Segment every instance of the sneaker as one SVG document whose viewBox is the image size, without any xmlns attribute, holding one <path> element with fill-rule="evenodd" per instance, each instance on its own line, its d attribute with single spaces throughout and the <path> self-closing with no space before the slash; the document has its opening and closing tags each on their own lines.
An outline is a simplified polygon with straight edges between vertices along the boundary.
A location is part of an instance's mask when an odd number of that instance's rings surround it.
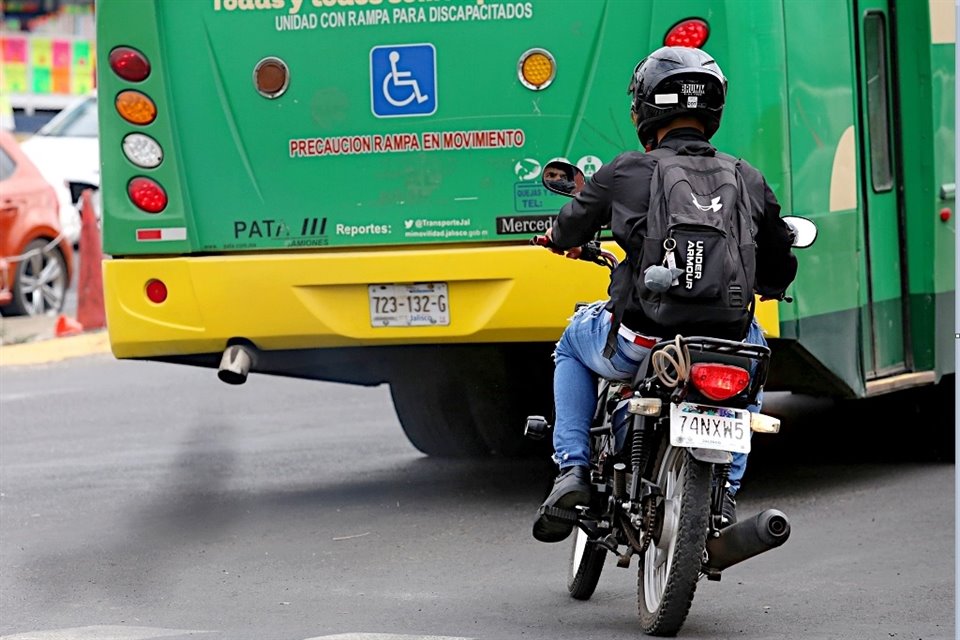
<svg viewBox="0 0 960 640">
<path fill-rule="evenodd" d="M 538 517 L 533 526 L 533 537 L 542 542 L 558 542 L 564 540 L 572 531 L 574 523 L 566 519 L 559 519 L 556 514 L 550 515 L 550 511 L 555 509 L 564 510 L 572 510 L 575 506 L 588 504 L 590 497 L 589 470 L 583 466 L 572 466 L 562 470 L 556 479 L 552 490 L 538 511 Z"/>
<path fill-rule="evenodd" d="M 724 491 L 721 509 L 721 523 L 723 527 L 729 526 L 737 522 L 736 509 L 736 502 L 733 496 L 726 488 Z"/>
</svg>

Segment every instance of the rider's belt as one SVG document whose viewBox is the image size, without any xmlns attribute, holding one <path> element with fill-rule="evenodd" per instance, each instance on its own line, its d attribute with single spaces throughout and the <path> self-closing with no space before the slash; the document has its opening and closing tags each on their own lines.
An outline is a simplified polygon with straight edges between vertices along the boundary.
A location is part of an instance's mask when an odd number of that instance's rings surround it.
<svg viewBox="0 0 960 640">
<path fill-rule="evenodd" d="M 618 327 L 618 333 L 625 338 L 633 343 L 646 348 L 652 348 L 660 339 L 643 335 L 632 331 L 622 324 Z"/>
</svg>

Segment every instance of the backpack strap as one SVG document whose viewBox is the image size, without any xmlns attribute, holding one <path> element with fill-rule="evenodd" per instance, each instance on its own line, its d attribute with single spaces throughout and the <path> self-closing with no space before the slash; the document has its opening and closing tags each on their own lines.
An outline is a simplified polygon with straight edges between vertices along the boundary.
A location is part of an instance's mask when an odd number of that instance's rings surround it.
<svg viewBox="0 0 960 640">
<path fill-rule="evenodd" d="M 627 299 L 613 301 L 611 324 L 603 354 L 604 358 L 611 359 L 616 351 L 618 331 L 621 325 L 627 304 Z M 658 161 L 678 155 L 673 149 L 662 147 L 645 152 Z M 648 206 L 648 213 L 652 199 L 659 191 L 659 183 L 661 179 L 661 173 L 658 167 L 654 167 L 651 180 L 650 189 L 651 202 Z M 627 259 L 629 263 L 633 278 L 637 277 L 636 271 L 639 266 L 639 256 L 634 256 L 633 260 L 628 254 Z"/>
</svg>

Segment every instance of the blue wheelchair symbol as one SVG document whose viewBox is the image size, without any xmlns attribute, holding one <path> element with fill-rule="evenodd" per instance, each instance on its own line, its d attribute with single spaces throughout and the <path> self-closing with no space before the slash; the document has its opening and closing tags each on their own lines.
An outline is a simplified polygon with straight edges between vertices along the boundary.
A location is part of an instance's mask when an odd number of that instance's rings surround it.
<svg viewBox="0 0 960 640">
<path fill-rule="evenodd" d="M 434 114 L 437 107 L 436 84 L 436 51 L 432 44 L 382 46 L 373 48 L 370 54 L 371 76 L 372 108 L 374 115 L 381 117 L 418 116 Z"/>
</svg>

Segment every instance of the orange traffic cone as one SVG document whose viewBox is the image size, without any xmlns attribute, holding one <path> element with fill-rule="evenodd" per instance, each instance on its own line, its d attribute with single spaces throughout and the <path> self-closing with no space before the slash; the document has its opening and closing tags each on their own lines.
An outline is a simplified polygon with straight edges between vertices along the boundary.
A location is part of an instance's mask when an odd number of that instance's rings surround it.
<svg viewBox="0 0 960 640">
<path fill-rule="evenodd" d="M 104 301 L 101 264 L 103 259 L 101 237 L 92 202 L 92 189 L 82 192 L 81 200 L 82 222 L 80 244 L 80 264 L 78 286 L 78 304 L 77 319 L 85 330 L 94 330 L 103 328 L 106 324 L 105 320 Z"/>
<path fill-rule="evenodd" d="M 79 334 L 83 332 L 84 328 L 82 324 L 76 320 L 65 315 L 61 314 L 57 319 L 55 326 L 55 337 L 65 337 Z"/>
</svg>

